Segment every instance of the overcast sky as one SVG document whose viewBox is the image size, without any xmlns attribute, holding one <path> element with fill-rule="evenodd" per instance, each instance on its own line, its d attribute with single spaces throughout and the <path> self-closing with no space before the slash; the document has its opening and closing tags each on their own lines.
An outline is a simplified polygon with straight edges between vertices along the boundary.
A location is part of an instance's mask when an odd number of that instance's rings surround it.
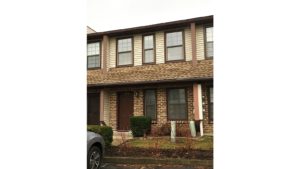
<svg viewBox="0 0 300 169">
<path fill-rule="evenodd" d="M 184 19 L 202 16 L 213 15 L 212 0 L 87 0 L 87 25 L 93 29 L 98 32 L 117 29 L 127 28 L 131 27 L 140 26 Z"/>
</svg>

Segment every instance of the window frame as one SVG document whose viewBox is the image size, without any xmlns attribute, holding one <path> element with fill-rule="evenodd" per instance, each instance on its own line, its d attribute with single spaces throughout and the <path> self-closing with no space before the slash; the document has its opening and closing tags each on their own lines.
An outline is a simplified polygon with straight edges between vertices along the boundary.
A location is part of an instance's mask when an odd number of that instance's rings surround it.
<svg viewBox="0 0 300 169">
<path fill-rule="evenodd" d="M 207 56 L 207 42 L 206 29 L 210 27 L 214 27 L 214 25 L 212 24 L 207 24 L 205 25 L 204 26 L 204 32 L 203 30 L 204 36 L 204 46 L 205 52 L 204 50 L 205 55 L 205 59 L 210 60 L 214 58 L 214 56 L 210 57 Z M 211 41 L 214 42 L 214 41 L 215 40 Z"/>
<path fill-rule="evenodd" d="M 116 38 L 116 67 L 129 67 L 134 65 L 134 37 L 132 36 L 128 36 L 124 37 L 120 37 Z M 118 42 L 119 40 L 123 40 L 124 39 L 131 39 L 131 51 L 132 55 L 131 56 L 132 62 L 131 64 L 123 65 L 119 65 L 119 53 L 127 53 L 130 51 L 122 52 L 118 52 Z"/>
<path fill-rule="evenodd" d="M 87 69 L 90 70 L 97 69 L 101 69 L 102 61 L 102 40 L 91 40 L 87 42 L 87 53 L 86 57 L 87 61 Z M 99 59 L 99 66 L 97 67 L 90 67 L 89 69 L 88 64 L 88 57 L 91 56 L 97 56 L 95 55 L 88 55 L 88 44 L 92 44 L 93 43 L 99 43 L 99 55 L 98 53 Z"/>
<path fill-rule="evenodd" d="M 166 95 L 166 100 L 167 106 L 166 104 L 167 110 L 167 120 L 170 121 L 187 121 L 188 119 L 188 113 L 189 115 L 188 108 L 188 97 L 187 99 L 188 95 L 187 88 L 185 87 L 175 87 L 173 88 L 167 88 Z M 168 98 L 170 90 L 172 90 L 173 89 L 184 89 L 185 91 L 185 96 L 186 112 L 186 117 L 183 119 L 171 119 L 169 116 L 169 96 Z"/>
<path fill-rule="evenodd" d="M 165 59 L 165 63 L 180 62 L 185 61 L 186 59 L 185 44 L 185 30 L 183 29 L 177 29 L 173 30 L 169 30 L 164 32 L 164 49 Z M 175 60 L 168 60 L 168 50 L 166 50 L 170 47 L 167 46 L 167 34 L 169 33 L 173 33 L 176 32 L 182 32 L 182 45 L 170 46 L 173 47 L 178 47 L 182 46 L 183 50 L 182 49 L 183 59 Z"/>
<path fill-rule="evenodd" d="M 213 123 L 213 118 L 211 118 L 211 108 L 212 110 L 211 106 L 210 102 L 211 104 L 210 99 L 211 101 L 210 96 L 210 88 L 213 88 L 213 85 L 207 85 L 206 88 L 207 101 L 208 109 L 208 119 L 209 123 Z"/>
<path fill-rule="evenodd" d="M 156 42 L 155 33 L 146 33 L 148 34 L 143 34 L 142 37 L 142 63 L 143 65 L 147 65 L 156 64 Z M 153 48 L 151 49 L 144 49 L 144 38 L 145 36 L 149 36 L 152 35 L 153 37 Z M 153 54 L 154 60 L 153 62 L 147 62 L 146 64 L 145 59 L 145 51 L 148 50 L 153 50 Z"/>
<path fill-rule="evenodd" d="M 157 109 L 158 111 L 157 104 L 158 106 L 157 94 L 157 90 L 152 88 L 148 89 L 144 89 L 143 92 L 143 115 L 146 116 L 146 108 L 145 104 L 146 106 L 145 102 L 146 104 L 146 98 L 145 100 L 146 96 L 145 98 L 146 92 L 146 90 L 154 90 L 155 96 L 155 105 L 156 103 L 155 110 L 155 119 L 152 119 L 152 123 L 153 121 L 157 121 L 157 116 L 158 112 Z"/>
</svg>

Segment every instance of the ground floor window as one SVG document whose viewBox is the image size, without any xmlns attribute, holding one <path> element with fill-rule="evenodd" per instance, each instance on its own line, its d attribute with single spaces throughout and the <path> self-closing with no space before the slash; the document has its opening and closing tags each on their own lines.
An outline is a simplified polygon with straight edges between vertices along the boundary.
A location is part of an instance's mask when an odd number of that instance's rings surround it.
<svg viewBox="0 0 300 169">
<path fill-rule="evenodd" d="M 144 95 L 144 110 L 145 116 L 149 117 L 153 120 L 156 120 L 156 97 L 155 90 L 145 90 Z"/>
<path fill-rule="evenodd" d="M 168 89 L 167 92 L 167 103 L 168 120 L 187 120 L 187 105 L 186 94 L 186 90 L 183 88 L 179 88 L 175 89 Z"/>
<path fill-rule="evenodd" d="M 209 86 L 207 91 L 208 97 L 208 105 L 209 119 L 210 122 L 213 122 L 213 86 Z"/>
</svg>

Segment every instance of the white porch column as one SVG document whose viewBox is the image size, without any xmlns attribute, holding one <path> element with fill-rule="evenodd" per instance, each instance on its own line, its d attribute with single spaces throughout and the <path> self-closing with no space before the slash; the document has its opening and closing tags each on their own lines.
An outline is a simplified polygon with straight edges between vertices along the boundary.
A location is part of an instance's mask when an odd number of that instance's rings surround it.
<svg viewBox="0 0 300 169">
<path fill-rule="evenodd" d="M 202 95 L 202 88 L 201 84 L 198 84 L 198 108 L 199 112 L 200 128 L 200 136 L 203 136 L 203 108 L 202 104 L 203 106 Z"/>
</svg>

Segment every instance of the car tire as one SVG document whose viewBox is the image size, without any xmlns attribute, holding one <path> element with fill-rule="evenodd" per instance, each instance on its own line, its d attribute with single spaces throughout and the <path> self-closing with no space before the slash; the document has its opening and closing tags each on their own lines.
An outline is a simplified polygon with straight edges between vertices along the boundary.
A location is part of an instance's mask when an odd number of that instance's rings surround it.
<svg viewBox="0 0 300 169">
<path fill-rule="evenodd" d="M 100 169 L 102 161 L 102 152 L 100 148 L 96 146 L 92 146 L 88 152 L 87 163 L 87 168 L 90 169 Z"/>
</svg>

